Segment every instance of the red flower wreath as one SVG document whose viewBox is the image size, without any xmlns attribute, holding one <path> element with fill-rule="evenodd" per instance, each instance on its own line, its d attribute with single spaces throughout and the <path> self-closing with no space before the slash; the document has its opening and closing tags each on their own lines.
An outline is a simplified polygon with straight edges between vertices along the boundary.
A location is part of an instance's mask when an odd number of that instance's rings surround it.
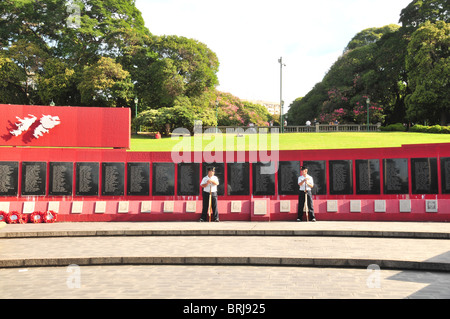
<svg viewBox="0 0 450 319">
<path fill-rule="evenodd" d="M 21 218 L 21 214 L 15 211 L 7 214 L 6 219 L 9 224 L 15 224 L 19 223 Z"/>
<path fill-rule="evenodd" d="M 42 214 L 43 213 L 35 211 L 37 212 L 33 212 L 30 216 L 30 221 L 33 223 L 41 223 L 43 220 Z"/>
<path fill-rule="evenodd" d="M 44 212 L 42 218 L 43 216 L 43 221 L 46 223 L 54 223 L 57 219 L 57 213 L 53 211 L 49 210 L 51 211 Z"/>
<path fill-rule="evenodd" d="M 6 222 L 6 219 L 7 213 L 3 211 L 0 211 L 0 222 Z"/>
</svg>

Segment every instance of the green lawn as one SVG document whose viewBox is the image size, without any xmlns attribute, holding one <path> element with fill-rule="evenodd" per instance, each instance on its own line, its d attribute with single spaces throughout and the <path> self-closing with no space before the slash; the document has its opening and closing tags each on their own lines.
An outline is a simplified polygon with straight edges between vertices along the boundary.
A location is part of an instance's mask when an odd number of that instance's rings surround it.
<svg viewBox="0 0 450 319">
<path fill-rule="evenodd" d="M 216 149 L 231 150 L 254 150 L 270 148 L 273 143 L 274 149 L 285 150 L 337 149 L 370 148 L 398 147 L 408 144 L 450 143 L 450 134 L 429 134 L 423 133 L 389 132 L 365 133 L 360 132 L 358 133 L 299 133 L 279 134 L 278 139 L 274 136 L 269 135 L 265 136 L 251 135 L 246 135 L 242 137 L 231 136 L 227 137 L 223 134 L 220 139 L 210 135 L 204 135 L 203 138 L 199 137 L 184 137 L 153 139 L 143 136 L 131 137 L 131 151 L 136 152 L 146 152 L 150 151 L 161 152 L 165 152 L 175 150 L 189 150 L 194 151 L 194 143 L 201 146 L 197 149 L 208 150 Z"/>
</svg>

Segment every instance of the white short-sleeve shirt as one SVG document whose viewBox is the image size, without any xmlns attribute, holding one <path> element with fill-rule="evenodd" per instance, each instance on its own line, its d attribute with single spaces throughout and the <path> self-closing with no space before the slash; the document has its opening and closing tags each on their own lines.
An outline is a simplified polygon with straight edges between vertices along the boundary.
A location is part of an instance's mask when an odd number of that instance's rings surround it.
<svg viewBox="0 0 450 319">
<path fill-rule="evenodd" d="M 210 176 L 205 176 L 202 180 L 200 184 L 201 185 L 206 184 L 210 179 L 215 182 L 218 184 L 219 184 L 219 180 L 218 180 L 217 176 L 213 176 L 210 178 L 208 177 Z M 203 187 L 203 191 L 209 193 L 210 191 L 213 192 L 217 192 L 217 185 L 210 184 L 204 188 Z"/>
<path fill-rule="evenodd" d="M 312 177 L 311 176 L 307 174 L 305 178 L 303 175 L 298 178 L 298 184 L 300 184 L 303 180 L 308 179 L 309 179 L 309 185 L 310 183 L 313 187 L 314 186 L 314 182 Z M 312 189 L 311 188 L 311 187 L 306 184 L 306 181 L 304 184 L 300 186 L 300 191 L 305 191 L 305 186 L 307 191 Z"/>
</svg>

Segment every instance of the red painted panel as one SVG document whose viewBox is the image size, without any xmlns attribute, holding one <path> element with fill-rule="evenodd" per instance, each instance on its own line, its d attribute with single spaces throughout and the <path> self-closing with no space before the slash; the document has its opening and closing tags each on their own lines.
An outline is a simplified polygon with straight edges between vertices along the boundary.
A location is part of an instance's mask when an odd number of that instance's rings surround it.
<svg viewBox="0 0 450 319">
<path fill-rule="evenodd" d="M 131 113 L 130 109 L 126 108 L 68 107 L 37 106 L 25 105 L 0 105 L 0 145 L 9 146 L 54 147 L 79 147 L 118 148 L 130 148 L 130 125 Z"/>
</svg>

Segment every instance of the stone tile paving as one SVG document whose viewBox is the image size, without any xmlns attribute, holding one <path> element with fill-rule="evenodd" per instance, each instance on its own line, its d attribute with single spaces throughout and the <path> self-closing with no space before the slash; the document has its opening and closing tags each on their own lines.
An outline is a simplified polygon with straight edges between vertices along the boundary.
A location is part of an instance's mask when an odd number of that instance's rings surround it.
<svg viewBox="0 0 450 319">
<path fill-rule="evenodd" d="M 445 298 L 450 298 L 450 274 L 424 272 L 381 270 L 377 281 L 372 281 L 370 276 L 374 274 L 362 269 L 276 267 L 216 266 L 93 266 L 79 267 L 76 273 L 68 267 L 28 268 L 16 269 L 0 269 L 0 299 L 16 298 L 31 299 L 49 298 L 64 299 L 79 298 L 112 299 L 116 298 L 125 299 L 261 299 L 356 299 Z"/>
</svg>

